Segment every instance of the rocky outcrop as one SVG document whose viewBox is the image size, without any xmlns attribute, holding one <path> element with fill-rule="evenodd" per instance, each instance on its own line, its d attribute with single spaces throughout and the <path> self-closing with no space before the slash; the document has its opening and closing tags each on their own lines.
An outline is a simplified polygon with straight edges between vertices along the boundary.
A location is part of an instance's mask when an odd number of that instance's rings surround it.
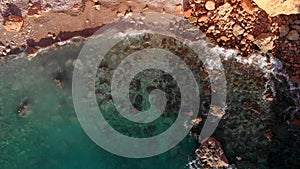
<svg viewBox="0 0 300 169">
<path fill-rule="evenodd" d="M 276 38 L 276 36 L 271 33 L 263 33 L 256 37 L 256 38 L 254 42 L 260 49 L 262 52 L 266 53 L 270 50 L 272 50 L 275 46 L 274 47 L 274 42 Z"/>
<path fill-rule="evenodd" d="M 294 14 L 299 14 L 300 12 L 300 1 L 298 0 L 253 0 L 259 7 L 266 11 L 269 15 L 274 16 L 281 14 L 287 14 L 285 15 Z"/>
<path fill-rule="evenodd" d="M 261 9 L 251 0 L 227 1 L 228 2 L 213 0 L 209 0 L 201 1 L 193 0 L 188 2 L 185 9 L 185 13 L 190 22 L 198 26 L 201 31 L 205 32 L 207 36 L 217 42 L 220 47 L 238 49 L 243 57 L 247 57 L 256 52 L 268 53 L 275 47 L 274 42 L 278 38 L 277 33 L 277 25 L 272 23 L 273 22 L 266 12 Z"/>
<path fill-rule="evenodd" d="M 221 143 L 214 138 L 213 137 L 209 137 L 198 149 L 197 148 L 195 152 L 197 156 L 202 163 L 204 168 L 218 168 L 227 167 L 229 166 L 228 161 L 223 151 Z"/>
</svg>

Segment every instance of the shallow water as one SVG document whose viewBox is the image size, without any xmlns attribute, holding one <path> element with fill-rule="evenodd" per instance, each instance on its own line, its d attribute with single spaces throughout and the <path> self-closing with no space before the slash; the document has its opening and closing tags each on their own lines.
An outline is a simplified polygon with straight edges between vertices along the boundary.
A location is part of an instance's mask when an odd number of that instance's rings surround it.
<svg viewBox="0 0 300 169">
<path fill-rule="evenodd" d="M 78 56 L 79 47 L 75 48 L 73 46 L 42 54 L 40 59 L 38 56 L 30 61 L 23 59 L 13 60 L 6 64 L 0 67 L 1 76 L 0 91 L 0 123 L 1 127 L 0 136 L 0 148 L 1 152 L 0 157 L 0 168 L 7 169 L 30 168 L 41 168 L 45 169 L 50 168 L 64 169 L 68 168 L 79 169 L 85 168 L 98 169 L 109 169 L 117 168 L 124 169 L 139 168 L 149 169 L 186 168 L 186 164 L 194 157 L 193 153 L 197 144 L 196 140 L 187 136 L 180 144 L 164 154 L 154 157 L 143 159 L 130 159 L 117 156 L 105 151 L 92 142 L 82 129 L 77 119 L 73 106 L 71 87 L 72 65 L 65 65 Z M 27 111 L 25 117 L 19 117 L 17 114 L 18 107 L 26 97 L 29 101 Z M 64 77 L 62 89 L 55 84 L 54 79 L 55 75 L 63 70 Z"/>
</svg>

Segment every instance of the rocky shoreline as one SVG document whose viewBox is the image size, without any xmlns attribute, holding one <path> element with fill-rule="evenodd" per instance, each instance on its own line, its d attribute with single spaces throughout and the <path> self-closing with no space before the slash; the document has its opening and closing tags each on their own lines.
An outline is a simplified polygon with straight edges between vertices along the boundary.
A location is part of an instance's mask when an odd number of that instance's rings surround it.
<svg viewBox="0 0 300 169">
<path fill-rule="evenodd" d="M 299 55 L 300 47 L 300 38 L 299 34 L 300 30 L 300 14 L 287 15 L 279 14 L 281 15 L 272 16 L 263 9 L 258 6 L 255 2 L 261 3 L 259 0 L 251 1 L 253 0 L 232 0 L 227 2 L 216 0 L 217 1 L 209 0 L 195 0 L 193 1 L 186 1 L 185 8 L 185 17 L 192 23 L 198 26 L 209 37 L 218 45 L 225 48 L 238 49 L 243 57 L 248 57 L 254 53 L 259 53 L 269 57 L 275 57 L 285 62 L 285 66 L 289 71 L 294 82 L 300 84 L 300 71 L 299 67 L 300 59 Z M 278 12 L 284 12 L 286 11 L 286 7 L 278 8 L 277 6 Z M 291 10 L 285 13 L 290 14 Z M 271 11 L 268 7 L 266 11 Z M 274 15 L 273 11 L 270 12 Z"/>
<path fill-rule="evenodd" d="M 76 41 L 75 37 L 83 37 L 78 39 L 79 40 L 90 37 L 102 26 L 117 20 L 122 17 L 130 17 L 133 13 L 148 12 L 154 12 L 169 13 L 185 17 L 190 23 L 195 25 L 215 44 L 226 49 L 235 49 L 239 51 L 239 56 L 246 59 L 250 57 L 254 54 L 260 54 L 263 59 L 269 60 L 276 58 L 283 62 L 283 66 L 295 87 L 300 87 L 300 3 L 288 0 L 284 2 L 283 7 L 280 7 L 281 2 L 278 2 L 278 6 L 273 9 L 265 5 L 266 3 L 260 0 L 185 0 L 182 2 L 175 0 L 169 1 L 163 0 L 155 4 L 151 1 L 134 0 L 136 1 L 120 0 L 113 1 L 107 0 L 68 0 L 62 1 L 48 0 L 42 1 L 16 0 L 12 2 L 4 0 L 2 0 L 0 5 L 2 14 L 0 17 L 1 24 L 0 29 L 0 62 L 4 62 L 9 58 L 21 53 L 30 58 L 39 51 L 53 45 L 63 45 L 67 43 Z M 225 156 L 220 142 L 211 137 L 196 150 L 196 154 L 200 160 L 205 161 L 207 166 L 212 167 L 229 167 L 228 161 Z M 294 117 L 287 122 L 291 124 L 299 125 L 299 117 Z M 274 133 L 266 131 L 266 138 L 271 140 Z M 216 154 L 216 158 L 210 159 L 211 152 Z M 208 160 L 212 160 L 211 164 Z"/>
<path fill-rule="evenodd" d="M 165 12 L 173 14 L 185 16 L 191 23 L 198 26 L 213 42 L 221 47 L 239 50 L 242 56 L 247 57 L 254 53 L 261 53 L 269 57 L 276 57 L 284 62 L 291 75 L 293 82 L 300 84 L 300 59 L 299 55 L 300 47 L 300 16 L 297 11 L 287 10 L 294 6 L 300 5 L 295 2 L 291 1 L 291 6 L 286 5 L 281 7 L 279 2 L 276 8 L 277 14 L 258 0 L 184 0 L 182 4 L 179 0 L 167 1 L 160 1 L 156 3 L 152 3 L 149 1 L 134 1 L 120 0 L 112 1 L 106 0 L 102 1 L 94 0 L 76 0 L 72 1 L 68 0 L 60 1 L 49 0 L 45 1 L 32 0 L 16 0 L 12 2 L 6 0 L 2 0 L 0 6 L 1 12 L 0 21 L 2 21 L 0 28 L 2 34 L 0 34 L 0 59 L 3 61 L 9 55 L 24 53 L 30 57 L 40 49 L 69 40 L 73 37 L 79 36 L 85 38 L 91 36 L 102 26 L 108 23 L 115 21 L 121 17 L 129 17 L 132 13 L 147 12 Z M 260 4 L 264 9 L 260 8 L 257 4 Z M 285 15 L 281 13 L 292 14 L 290 15 Z"/>
</svg>

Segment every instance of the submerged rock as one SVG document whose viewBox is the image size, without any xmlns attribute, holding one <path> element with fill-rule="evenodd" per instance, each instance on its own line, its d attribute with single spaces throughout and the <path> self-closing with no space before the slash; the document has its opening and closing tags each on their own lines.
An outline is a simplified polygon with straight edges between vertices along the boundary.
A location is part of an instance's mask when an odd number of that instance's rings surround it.
<svg viewBox="0 0 300 169">
<path fill-rule="evenodd" d="M 17 111 L 17 113 L 19 117 L 23 117 L 27 115 L 27 112 L 26 114 L 28 107 L 29 102 L 28 98 L 26 98 L 22 100 Z"/>
</svg>

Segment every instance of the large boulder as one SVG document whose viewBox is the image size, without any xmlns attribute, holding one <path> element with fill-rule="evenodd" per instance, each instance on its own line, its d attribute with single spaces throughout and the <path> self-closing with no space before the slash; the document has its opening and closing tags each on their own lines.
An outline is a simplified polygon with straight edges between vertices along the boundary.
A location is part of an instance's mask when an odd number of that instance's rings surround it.
<svg viewBox="0 0 300 169">
<path fill-rule="evenodd" d="M 3 28 L 8 31 L 11 32 L 19 32 L 21 29 L 24 23 L 24 21 L 22 17 L 21 16 L 11 15 L 6 18 L 5 19 L 3 23 Z"/>
<path fill-rule="evenodd" d="M 253 0 L 258 6 L 267 12 L 270 16 L 274 16 L 282 14 L 287 14 L 285 15 L 294 14 L 299 14 L 300 12 L 300 1 L 298 0 L 260 0 Z"/>
<path fill-rule="evenodd" d="M 256 37 L 254 43 L 259 47 L 262 52 L 266 53 L 271 50 L 275 47 L 274 44 L 274 40 L 275 42 L 276 36 L 274 34 L 270 33 L 264 33 L 260 34 L 260 35 Z"/>
<path fill-rule="evenodd" d="M 228 161 L 224 153 L 221 143 L 214 138 L 212 137 L 210 137 L 204 142 L 200 146 L 195 152 L 197 156 L 201 162 L 204 168 L 219 168 L 228 167 L 229 165 Z"/>
</svg>

